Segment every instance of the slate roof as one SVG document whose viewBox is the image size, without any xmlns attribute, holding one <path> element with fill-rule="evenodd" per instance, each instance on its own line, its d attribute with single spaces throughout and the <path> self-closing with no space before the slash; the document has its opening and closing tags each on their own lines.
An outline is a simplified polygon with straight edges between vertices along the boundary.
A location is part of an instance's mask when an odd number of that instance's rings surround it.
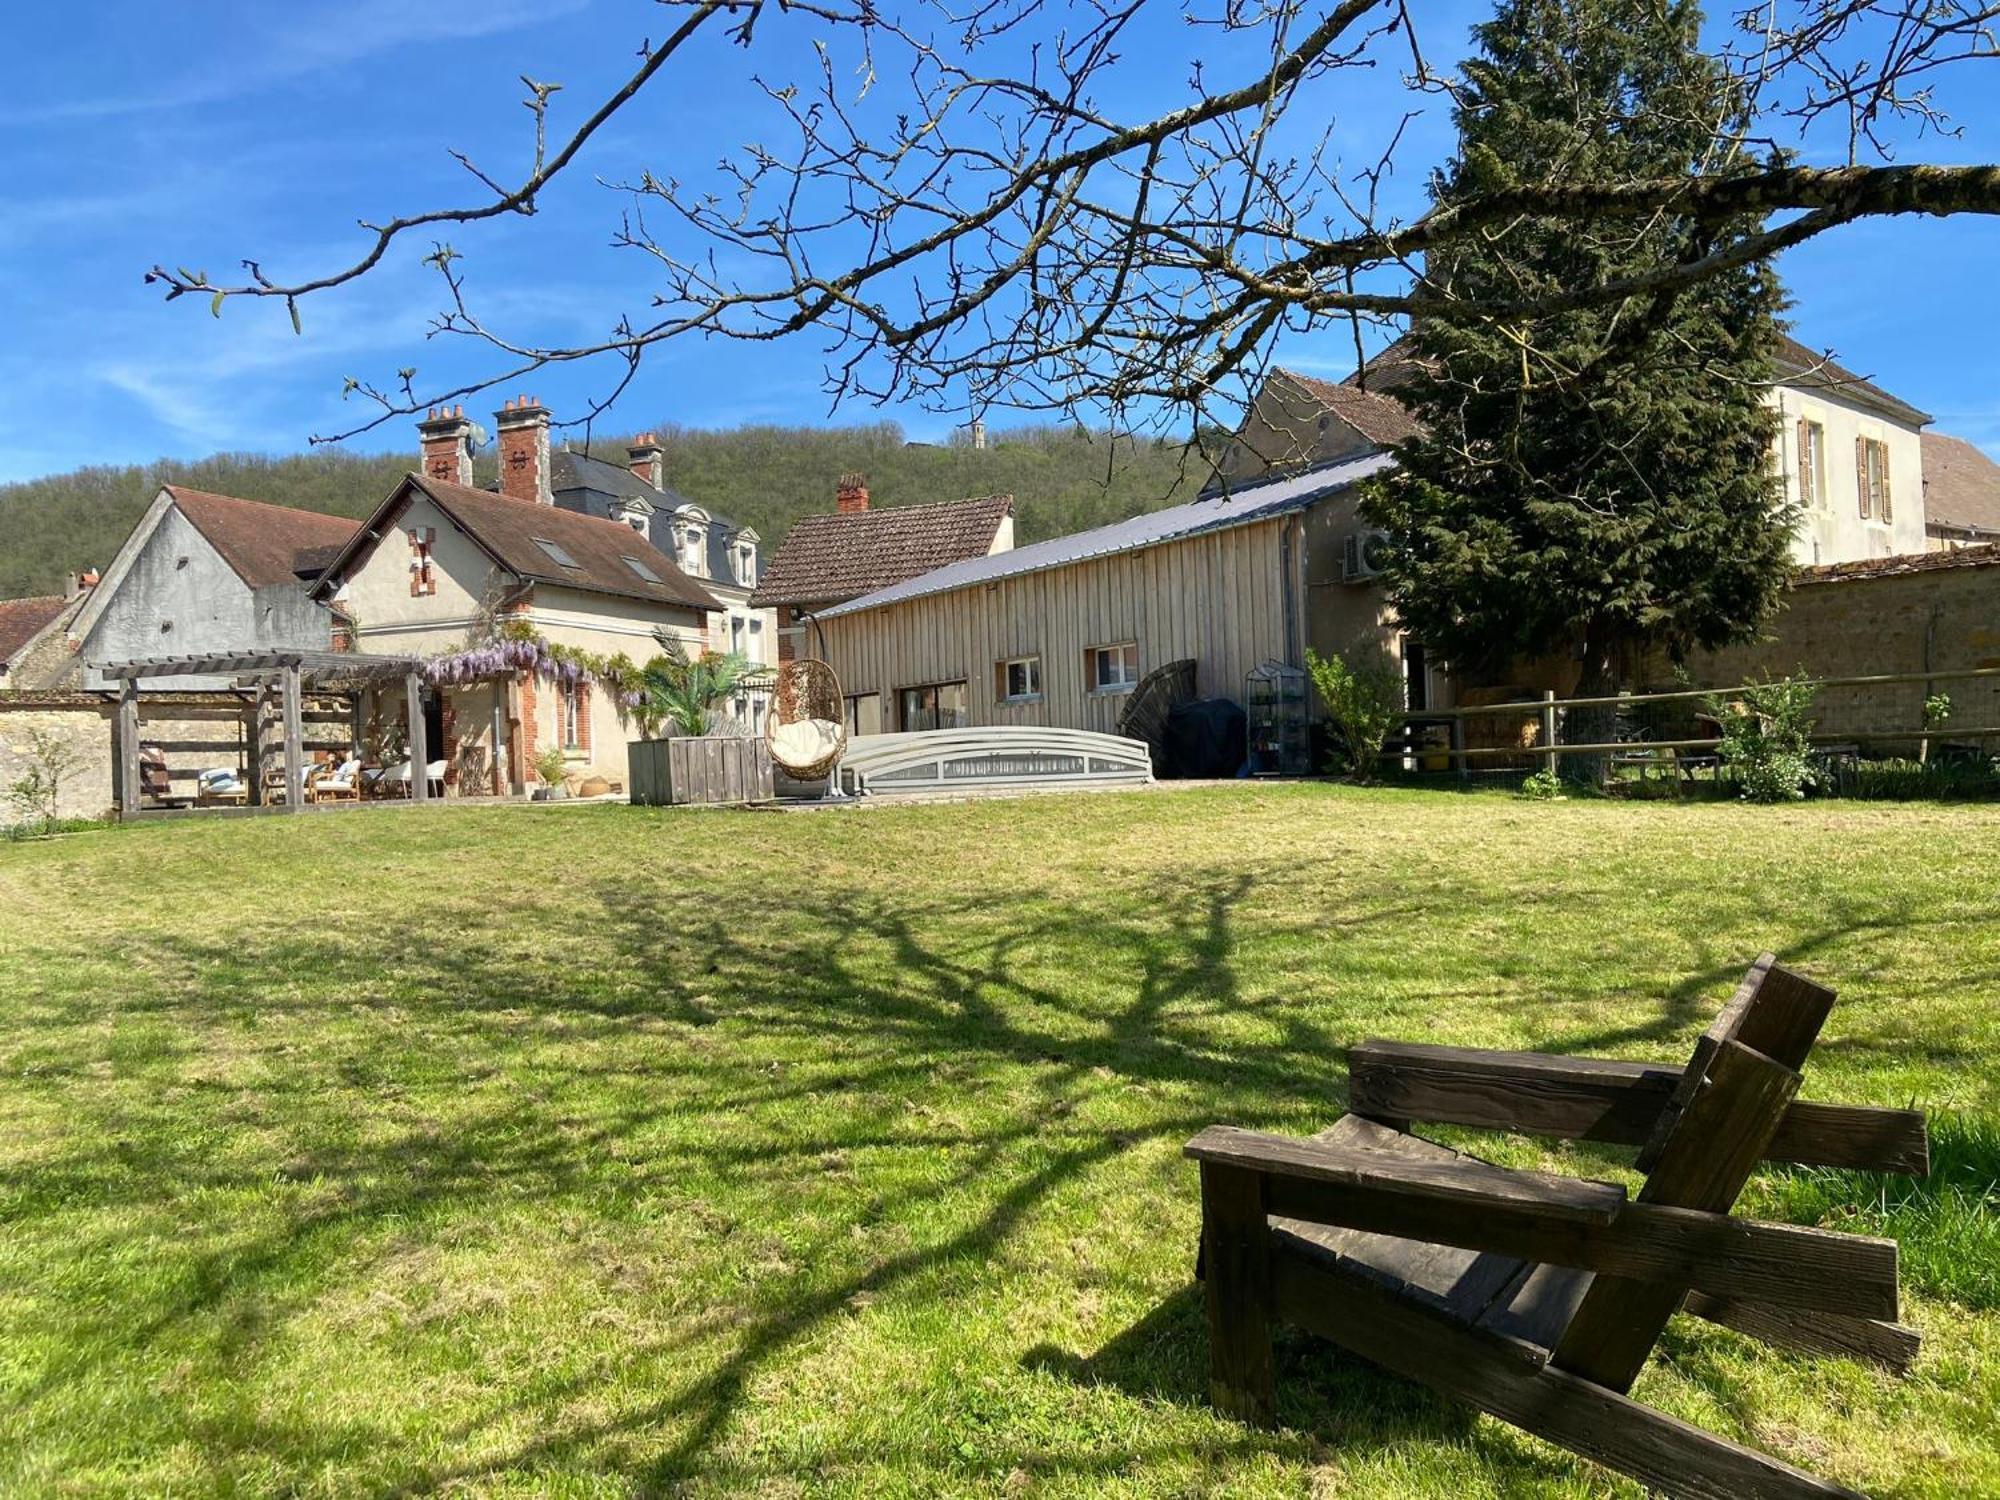
<svg viewBox="0 0 2000 1500">
<path fill-rule="evenodd" d="M 806 516 L 795 522 L 767 567 L 751 602 L 757 606 L 822 604 L 853 599 L 953 564 L 987 556 L 999 527 L 1013 510 L 1011 494 L 957 501 Z"/>
<path fill-rule="evenodd" d="M 1320 499 L 1396 466 L 1388 453 L 1371 453 L 1333 461 L 1283 477 L 1226 489 L 1211 489 L 1193 501 L 1089 530 L 950 565 L 865 595 L 823 612 L 825 619 L 1157 545 L 1302 509 Z"/>
<path fill-rule="evenodd" d="M 526 581 L 543 582 L 593 593 L 682 605 L 704 611 L 720 610 L 723 605 L 643 537 L 622 523 L 547 505 L 540 505 L 411 473 L 329 567 L 328 578 L 337 576 L 364 550 L 369 534 L 380 532 L 407 488 L 420 491 L 504 568 Z M 538 544 L 537 538 L 553 542 L 576 563 L 565 568 Z M 647 582 L 624 562 L 626 557 L 636 558 L 658 576 L 658 583 Z"/>
<path fill-rule="evenodd" d="M 566 449 L 552 452 L 550 462 L 551 488 L 556 504 L 563 509 L 610 519 L 610 499 L 636 497 L 645 499 L 663 514 L 687 505 L 695 505 L 708 514 L 707 561 L 709 579 L 732 583 L 736 577 L 731 554 L 732 539 L 741 528 L 727 517 L 669 487 L 653 488 L 627 467 Z"/>
<path fill-rule="evenodd" d="M 1925 432 L 1920 436 L 1926 522 L 1953 528 L 1975 529 L 2000 535 L 2000 466 L 1967 440 L 1943 433 Z"/>
<path fill-rule="evenodd" d="M 1960 568 L 2000 566 L 2000 542 L 1981 545 L 1887 556 L 1801 568 L 1794 577 L 1795 584 L 1804 585 L 1869 578 L 1899 576 Z"/>
<path fill-rule="evenodd" d="M 353 536 L 358 526 L 353 519 L 236 498 L 171 484 L 164 486 L 180 510 L 248 586 L 259 587 L 314 578 L 328 556 Z M 302 552 L 323 559 L 316 564 Z"/>
<path fill-rule="evenodd" d="M 61 614 L 68 601 L 59 595 L 0 600 L 0 668 L 11 663 L 14 657 Z"/>
<path fill-rule="evenodd" d="M 1382 447 L 1392 447 L 1421 431 L 1420 425 L 1398 401 L 1373 389 L 1363 389 L 1351 383 L 1333 383 L 1280 367 L 1273 374 L 1283 378 L 1352 427 L 1370 442 Z"/>
</svg>

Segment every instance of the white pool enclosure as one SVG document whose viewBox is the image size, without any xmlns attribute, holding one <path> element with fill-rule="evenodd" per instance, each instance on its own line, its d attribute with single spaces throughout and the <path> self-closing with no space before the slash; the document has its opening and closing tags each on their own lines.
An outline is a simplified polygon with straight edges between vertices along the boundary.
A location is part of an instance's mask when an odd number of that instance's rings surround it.
<svg viewBox="0 0 2000 1500">
<path fill-rule="evenodd" d="M 837 770 L 844 790 L 856 793 L 928 792 L 1001 788 L 1049 789 L 1148 784 L 1153 778 L 1150 751 L 1145 741 L 1095 732 L 1043 726 L 985 726 L 862 736 L 849 741 Z"/>
</svg>

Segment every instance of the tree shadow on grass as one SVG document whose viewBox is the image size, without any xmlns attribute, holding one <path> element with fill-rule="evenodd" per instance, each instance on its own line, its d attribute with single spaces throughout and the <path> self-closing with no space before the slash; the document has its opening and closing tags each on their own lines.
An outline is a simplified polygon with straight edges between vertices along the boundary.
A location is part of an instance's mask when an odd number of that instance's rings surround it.
<svg viewBox="0 0 2000 1500">
<path fill-rule="evenodd" d="M 527 1424 L 533 1434 L 463 1462 L 433 1463 L 385 1438 L 356 1483 L 403 1492 L 552 1466 L 615 1467 L 649 1488 L 707 1474 L 758 1382 L 875 1298 L 943 1296 L 928 1281 L 959 1262 L 991 1267 L 1049 1202 L 1138 1147 L 1178 1142 L 1217 1120 L 1304 1133 L 1330 1121 L 1346 1096 L 1342 1047 L 1367 1029 L 1365 993 L 1296 1006 L 1244 977 L 1240 915 L 1267 875 L 1194 873 L 1134 899 L 994 904 L 990 896 L 832 885 L 805 893 L 749 887 L 719 915 L 693 884 L 624 879 L 564 890 L 561 904 L 467 918 L 460 928 L 386 923 L 216 932 L 151 929 L 135 937 L 135 990 L 116 997 L 121 1019 L 163 1027 L 159 1048 L 127 1059 L 134 1076 L 192 1090 L 184 1105 L 202 1127 L 227 1135 L 235 1085 L 189 1080 L 189 1063 L 219 1040 L 255 1053 L 266 1151 L 212 1155 L 92 1087 L 97 1060 L 82 1043 L 34 1075 L 76 1115 L 69 1145 L 31 1164 L 18 1202 L 133 1208 L 174 1224 L 190 1199 L 268 1191 L 265 1222 L 177 1247 L 178 1275 L 148 1302 L 107 1302 L 101 1327 L 43 1367 L 40 1389 L 114 1365 L 132 1351 L 187 1346 L 248 1381 L 288 1327 L 336 1292 L 389 1278 L 399 1227 L 475 1221 L 531 1205 L 544 1216 L 620 1214 L 647 1195 L 690 1215 L 706 1211 L 690 1182 L 727 1178 L 764 1195 L 776 1220 L 833 1155 L 870 1153 L 934 1166 L 906 1185 L 825 1195 L 827 1224 L 804 1220 L 783 1270 L 740 1297 L 726 1326 L 643 1340 L 565 1376 L 497 1387 L 452 1439 L 467 1450 Z M 1287 1341 L 1286 1421 L 1360 1445 L 1463 1432 L 1462 1411 L 1313 1343 Z M 1185 1291 L 1086 1361 L 1043 1349 L 1041 1368 L 1177 1404 L 1203 1400 L 1205 1337 Z M 1678 982 L 1661 1011 L 1603 1037 L 1616 1044 L 1698 1031 L 1705 997 L 1740 974 L 1740 958 Z M 284 1466 L 351 1451 L 341 1428 L 319 1442 L 289 1428 L 209 1436 L 217 1451 L 281 1442 Z M 1430 909 L 1386 898 L 1362 915 L 1313 925 L 1329 946 Z M 692 1373 L 658 1401 L 605 1395 L 622 1376 L 664 1359 Z M 972 1205 L 911 1240 L 856 1250 L 856 1231 L 922 1224 L 932 1201 Z M 103 996 L 50 1000 L 55 1024 L 87 1038 Z M 514 930 L 539 924 L 588 951 L 571 959 L 514 942 Z M 1084 1123 L 1118 1090 L 1144 1091 L 1128 1127 Z M 962 1094 L 1012 1091 L 973 1128 L 948 1118 Z M 463 1096 L 445 1131 L 424 1114 L 441 1080 Z M 676 1117 L 734 1125 L 657 1142 Z M 280 1016 L 309 1040 L 270 1047 L 258 1038 Z M 1810 953 L 1853 928 L 1835 925 L 1795 946 Z M 746 1241 L 769 1229 L 751 1210 L 733 1227 Z M 118 1255 L 116 1226 L 86 1253 Z"/>
</svg>

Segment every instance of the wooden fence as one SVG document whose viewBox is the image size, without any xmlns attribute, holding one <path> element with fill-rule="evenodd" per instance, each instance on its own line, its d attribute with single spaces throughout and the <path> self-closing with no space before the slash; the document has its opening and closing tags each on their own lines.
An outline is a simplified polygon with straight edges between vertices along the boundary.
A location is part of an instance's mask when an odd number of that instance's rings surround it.
<svg viewBox="0 0 2000 1500">
<path fill-rule="evenodd" d="M 633 742 L 629 746 L 630 801 L 636 805 L 720 805 L 770 801 L 775 797 L 772 763 L 767 745 L 760 736 L 681 737 Z"/>
<path fill-rule="evenodd" d="M 1382 753 L 1385 759 L 1414 762 L 1418 769 L 1450 770 L 1462 777 L 1470 775 L 1475 762 L 1512 761 L 1492 769 L 1519 769 L 1524 761 L 1554 772 L 1562 755 L 1613 755 L 1652 751 L 1713 755 L 1721 742 L 1715 737 L 1636 738 L 1588 743 L 1563 743 L 1558 734 L 1558 711 L 1586 707 L 1610 707 L 1623 711 L 1647 704 L 1729 699 L 1755 684 L 1746 685 L 1559 699 L 1551 690 L 1535 700 L 1405 712 L 1398 715 L 1400 727 Z M 1939 726 L 1908 724 L 1880 729 L 1811 735 L 1816 746 L 1856 746 L 1888 742 L 1993 740 L 2000 737 L 2000 726 L 1967 726 L 1948 721 Z M 1936 684 L 2000 677 L 2000 666 L 1939 671 L 1800 679 L 1816 688 L 1862 688 Z M 1513 745 L 1467 746 L 1465 721 L 1480 717 L 1505 717 L 1535 721 L 1534 739 Z M 1441 726 L 1449 732 L 1446 744 L 1420 744 L 1421 730 Z"/>
</svg>

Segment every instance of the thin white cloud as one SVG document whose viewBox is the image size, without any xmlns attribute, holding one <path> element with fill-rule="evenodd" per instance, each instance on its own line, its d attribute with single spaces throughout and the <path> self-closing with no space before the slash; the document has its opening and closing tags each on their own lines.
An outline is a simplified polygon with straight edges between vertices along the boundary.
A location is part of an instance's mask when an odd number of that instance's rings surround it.
<svg viewBox="0 0 2000 1500">
<path fill-rule="evenodd" d="M 446 3 L 442 0 L 354 0 L 348 4 L 319 6 L 317 16 L 304 17 L 293 6 L 262 8 L 243 19 L 241 34 L 227 56 L 138 93 L 67 98 L 58 102 L 0 111 L 0 125 L 42 125 L 196 107 L 235 98 L 401 48 L 489 35 L 543 23 L 583 9 L 590 0 L 485 0 L 481 3 Z"/>
</svg>

